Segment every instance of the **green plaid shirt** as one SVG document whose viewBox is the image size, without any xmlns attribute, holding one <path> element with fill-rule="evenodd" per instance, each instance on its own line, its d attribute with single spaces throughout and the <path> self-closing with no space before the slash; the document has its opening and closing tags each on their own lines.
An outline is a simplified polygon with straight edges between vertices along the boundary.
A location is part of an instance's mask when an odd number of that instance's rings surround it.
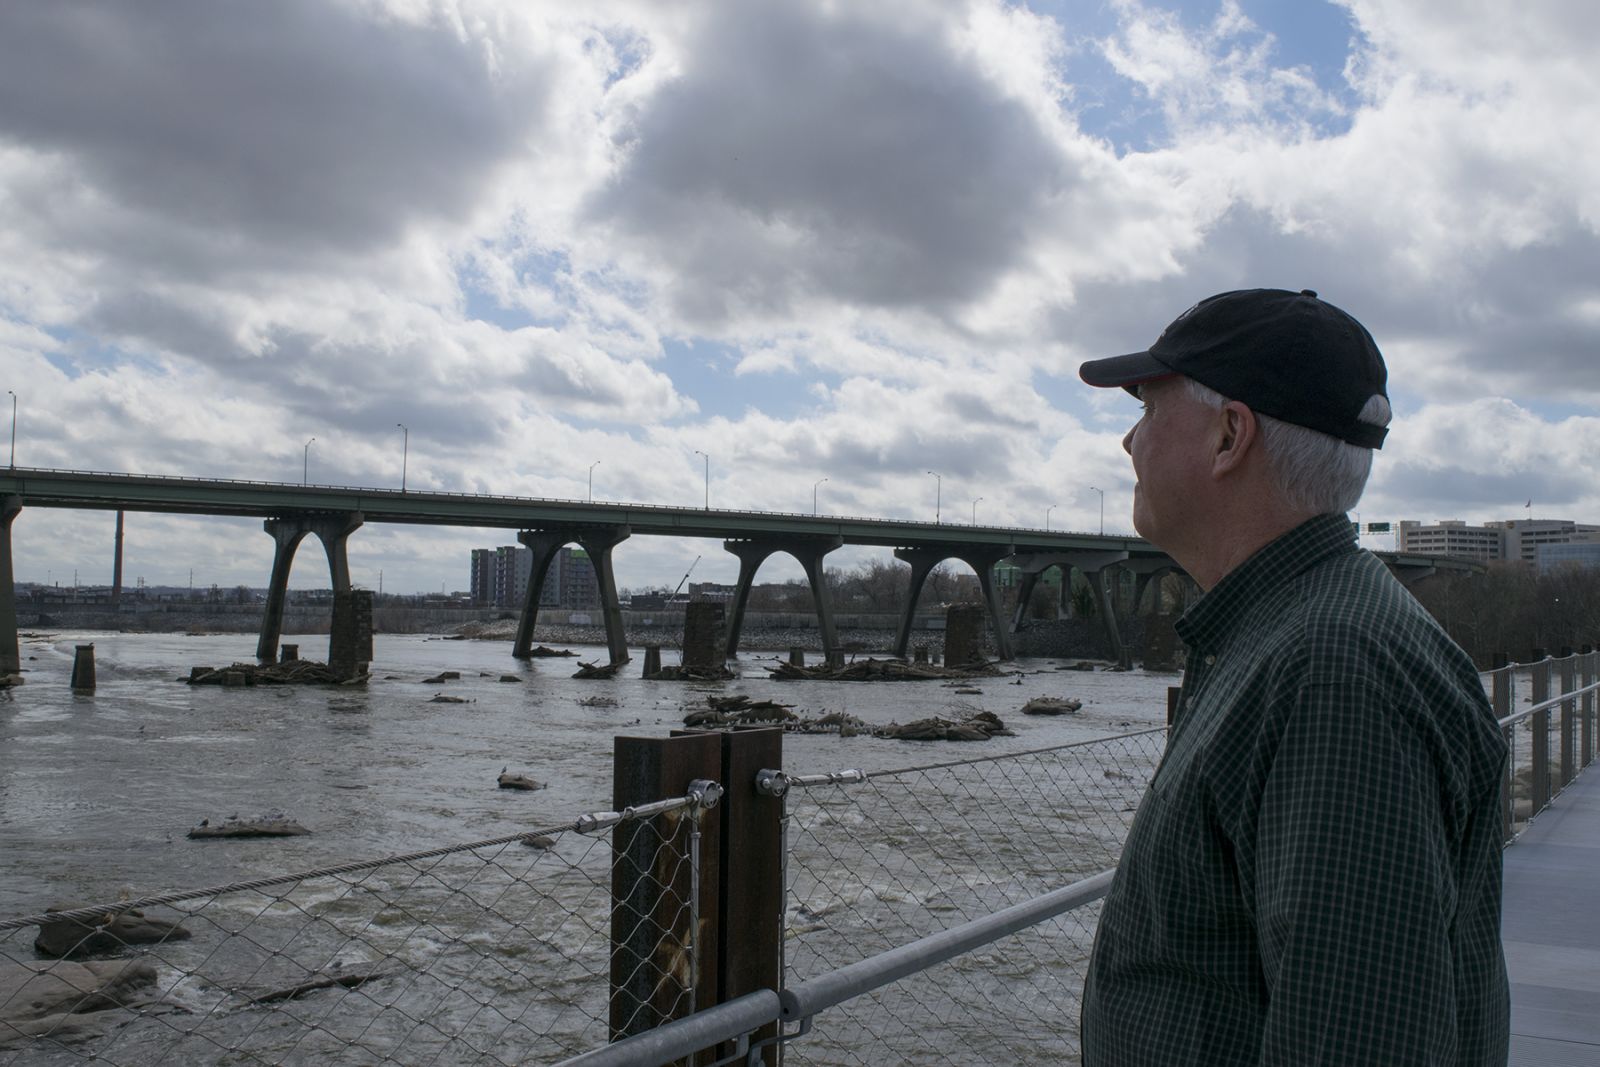
<svg viewBox="0 0 1600 1067">
<path fill-rule="evenodd" d="M 1082 1007 L 1083 1063 L 1088 1067 L 1207 1065 L 1504 1067 L 1508 1052 L 1508 988 L 1500 938 L 1502 737 L 1472 663 L 1374 556 L 1355 547 L 1347 518 L 1325 514 L 1269 544 L 1222 580 L 1177 623 L 1189 651 L 1183 694 L 1161 765 L 1138 811 L 1100 920 Z"/>
</svg>

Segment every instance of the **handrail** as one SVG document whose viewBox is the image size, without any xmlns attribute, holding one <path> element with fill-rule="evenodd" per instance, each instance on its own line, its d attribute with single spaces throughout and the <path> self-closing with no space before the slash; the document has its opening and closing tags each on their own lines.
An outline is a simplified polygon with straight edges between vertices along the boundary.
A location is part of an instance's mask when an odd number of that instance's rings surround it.
<svg viewBox="0 0 1600 1067">
<path fill-rule="evenodd" d="M 1538 713 L 1551 710 L 1586 694 L 1600 691 L 1600 680 L 1585 686 L 1559 695 L 1529 707 L 1497 721 L 1502 728 L 1508 728 Z"/>
<path fill-rule="evenodd" d="M 780 1016 L 779 994 L 769 989 L 763 989 L 642 1032 L 560 1062 L 556 1067 L 635 1067 L 673 1062 L 720 1043 L 741 1038 L 757 1028 L 776 1021 Z"/>
<path fill-rule="evenodd" d="M 860 995 L 1103 897 L 1110 889 L 1115 870 L 1107 870 L 1045 894 L 953 928 L 943 930 L 780 991 L 783 1022 L 797 1022 Z"/>
</svg>

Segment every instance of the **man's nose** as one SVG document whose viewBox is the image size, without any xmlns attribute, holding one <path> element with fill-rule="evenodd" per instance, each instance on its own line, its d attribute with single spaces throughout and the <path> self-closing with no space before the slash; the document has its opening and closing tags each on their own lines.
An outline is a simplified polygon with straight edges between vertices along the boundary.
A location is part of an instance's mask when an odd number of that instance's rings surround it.
<svg viewBox="0 0 1600 1067">
<path fill-rule="evenodd" d="M 1129 429 L 1122 440 L 1122 446 L 1125 452 L 1131 456 L 1132 452 L 1132 442 L 1137 426 L 1134 426 Z"/>
</svg>

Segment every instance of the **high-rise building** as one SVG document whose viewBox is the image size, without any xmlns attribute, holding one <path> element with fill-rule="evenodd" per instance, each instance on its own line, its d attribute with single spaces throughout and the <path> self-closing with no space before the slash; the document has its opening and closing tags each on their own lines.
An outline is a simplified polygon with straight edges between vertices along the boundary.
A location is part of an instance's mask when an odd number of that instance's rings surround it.
<svg viewBox="0 0 1600 1067">
<path fill-rule="evenodd" d="M 471 594 L 475 605 L 519 609 L 526 595 L 533 564 L 533 552 L 524 546 L 501 546 L 493 549 L 473 549 L 471 553 Z M 585 551 L 568 546 L 562 548 L 552 559 L 540 589 L 540 606 L 576 609 L 591 609 L 600 606 L 598 583 L 592 562 Z"/>
</svg>

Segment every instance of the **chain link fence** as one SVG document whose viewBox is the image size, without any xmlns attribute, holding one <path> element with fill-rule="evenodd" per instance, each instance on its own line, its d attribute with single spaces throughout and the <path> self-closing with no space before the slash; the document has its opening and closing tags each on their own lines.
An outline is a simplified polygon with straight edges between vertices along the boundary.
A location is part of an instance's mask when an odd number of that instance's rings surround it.
<svg viewBox="0 0 1600 1067">
<path fill-rule="evenodd" d="M 690 796 L 505 837 L 225 886 L 0 921 L 0 1065 L 105 1063 L 114 1065 L 303 1063 L 506 1064 L 553 1062 L 694 1009 L 697 847 L 704 796 Z M 631 995 L 612 997 L 613 984 Z"/>
<path fill-rule="evenodd" d="M 940 763 L 894 771 L 790 776 L 786 802 L 787 886 L 784 984 L 791 986 L 933 933 L 961 925 L 1115 866 L 1129 825 L 1165 745 L 1165 729 L 1149 730 L 1014 755 Z M 798 1064 L 1076 1062 L 1079 1002 L 1099 904 L 1093 903 L 829 1010 L 814 1029 L 785 1045 L 786 1061 Z"/>
</svg>

